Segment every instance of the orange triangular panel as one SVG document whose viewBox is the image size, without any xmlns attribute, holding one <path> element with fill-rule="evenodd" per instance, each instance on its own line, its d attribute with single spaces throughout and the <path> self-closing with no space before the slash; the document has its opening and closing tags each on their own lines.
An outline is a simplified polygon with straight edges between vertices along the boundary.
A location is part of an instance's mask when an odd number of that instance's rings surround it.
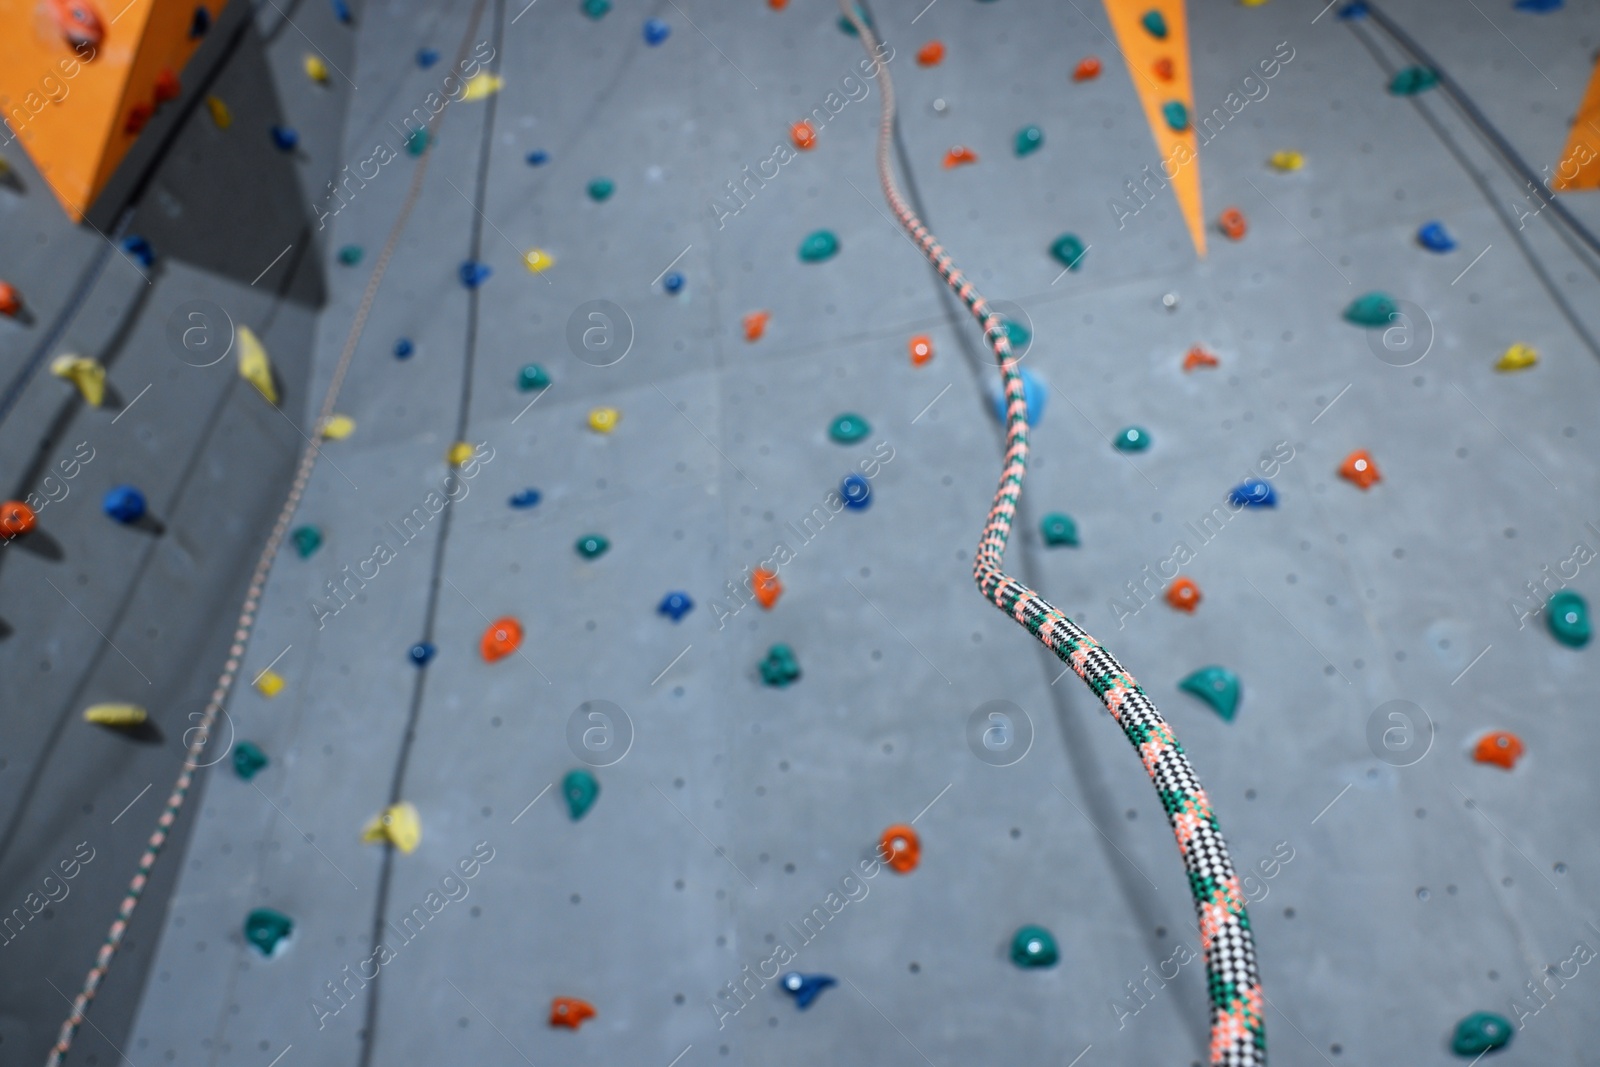
<svg viewBox="0 0 1600 1067">
<path fill-rule="evenodd" d="M 1600 189 L 1600 60 L 1598 58 L 1586 92 L 1578 109 L 1566 147 L 1555 169 L 1550 188 L 1559 191 L 1591 190 Z"/>
</svg>

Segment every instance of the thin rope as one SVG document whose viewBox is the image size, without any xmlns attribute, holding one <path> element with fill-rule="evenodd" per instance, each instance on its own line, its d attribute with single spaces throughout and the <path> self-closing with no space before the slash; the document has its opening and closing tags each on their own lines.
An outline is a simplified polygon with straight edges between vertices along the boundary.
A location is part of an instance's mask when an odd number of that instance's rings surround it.
<svg viewBox="0 0 1600 1067">
<path fill-rule="evenodd" d="M 1218 1067 L 1265 1067 L 1264 1002 L 1245 899 L 1208 798 L 1171 729 L 1137 682 L 1107 650 L 1029 587 L 1002 572 L 1003 557 L 1023 484 L 1028 450 L 1027 407 L 1023 382 L 1012 354 L 1003 318 L 994 312 L 904 200 L 894 177 L 889 156 L 896 109 L 890 75 L 879 57 L 875 35 L 850 0 L 838 0 L 877 69 L 882 103 L 876 163 L 884 195 L 900 222 L 980 325 L 999 362 L 1006 396 L 1007 447 L 1002 475 L 974 560 L 974 579 L 984 596 L 1019 623 L 1073 669 L 1102 702 L 1139 753 L 1173 829 L 1197 911 L 1211 1003 L 1210 1062 Z"/>
</svg>

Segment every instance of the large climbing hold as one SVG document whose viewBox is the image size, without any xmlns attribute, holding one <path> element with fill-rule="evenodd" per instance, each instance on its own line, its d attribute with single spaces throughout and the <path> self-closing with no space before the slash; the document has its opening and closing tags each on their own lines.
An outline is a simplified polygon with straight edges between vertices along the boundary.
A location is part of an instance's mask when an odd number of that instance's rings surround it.
<svg viewBox="0 0 1600 1067">
<path fill-rule="evenodd" d="M 131 485 L 117 485 L 107 491 L 102 501 L 102 507 L 106 515 L 120 524 L 129 525 L 137 523 L 146 515 L 147 503 L 142 491 Z"/>
<path fill-rule="evenodd" d="M 279 398 L 269 357 L 262 343 L 248 327 L 240 325 L 236 333 L 239 349 L 237 366 L 239 374 L 254 387 L 270 404 L 277 405 Z"/>
<path fill-rule="evenodd" d="M 1553 636 L 1564 645 L 1575 648 L 1584 646 L 1591 638 L 1591 624 L 1585 599 L 1579 594 L 1571 590 L 1561 590 L 1550 598 L 1546 606 L 1547 624 Z"/>
<path fill-rule="evenodd" d="M 83 713 L 84 720 L 95 724 L 117 727 L 129 727 L 141 725 L 148 720 L 148 712 L 141 706 L 129 703 L 101 703 L 87 707 Z"/>
<path fill-rule="evenodd" d="M 910 825 L 896 824 L 887 828 L 880 837 L 878 850 L 881 860 L 897 873 L 906 874 L 914 870 L 920 862 L 920 837 Z"/>
<path fill-rule="evenodd" d="M 1343 312 L 1343 316 L 1348 322 L 1368 328 L 1387 327 L 1398 313 L 1398 306 L 1394 298 L 1380 291 L 1371 291 L 1358 297 L 1349 304 Z"/>
<path fill-rule="evenodd" d="M 388 807 L 364 826 L 362 832 L 362 840 L 366 843 L 389 843 L 406 855 L 415 850 L 420 842 L 421 830 L 419 813 L 412 803 L 402 801 Z"/>
<path fill-rule="evenodd" d="M 1275 507 L 1277 502 L 1275 490 L 1270 483 L 1260 478 L 1251 477 L 1246 479 L 1229 492 L 1229 503 L 1236 508 L 1251 507 Z"/>
<path fill-rule="evenodd" d="M 1010 947 L 1010 958 L 1018 967 L 1027 969 L 1052 967 L 1058 962 L 1059 952 L 1055 939 L 1049 930 L 1042 926 L 1030 924 L 1020 927 L 1013 936 Z"/>
<path fill-rule="evenodd" d="M 249 913 L 244 924 L 244 935 L 247 941 L 265 956 L 273 957 L 293 931 L 293 921 L 286 915 L 271 908 L 256 908 Z"/>
<path fill-rule="evenodd" d="M 775 644 L 770 647 L 766 656 L 760 665 L 760 671 L 763 681 L 766 685 L 778 688 L 786 687 L 800 677 L 801 672 L 797 659 L 787 644 Z"/>
<path fill-rule="evenodd" d="M 1513 343 L 1505 352 L 1495 365 L 1496 370 L 1504 372 L 1521 370 L 1530 368 L 1538 362 L 1539 357 L 1537 351 L 1532 347 L 1523 343 Z"/>
<path fill-rule="evenodd" d="M 1042 538 L 1047 546 L 1053 547 L 1068 546 L 1075 547 L 1079 545 L 1078 531 L 1074 520 L 1063 512 L 1052 512 L 1044 515 L 1040 525 Z"/>
<path fill-rule="evenodd" d="M 803 974 L 799 972 L 789 972 L 781 978 L 781 987 L 794 998 L 798 1010 L 806 1010 L 823 990 L 838 983 L 833 977 L 823 974 Z"/>
<path fill-rule="evenodd" d="M 1487 1052 L 1510 1044 L 1514 1031 L 1510 1021 L 1501 1016 L 1486 1012 L 1475 1012 L 1460 1020 L 1453 1034 L 1451 1048 L 1453 1053 L 1462 1057 L 1480 1057 Z"/>
<path fill-rule="evenodd" d="M 1063 267 L 1074 271 L 1078 270 L 1087 249 L 1081 239 L 1076 234 L 1066 233 L 1058 237 L 1050 247 L 1051 254 Z"/>
<path fill-rule="evenodd" d="M 269 764 L 269 759 L 263 750 L 256 744 L 247 740 L 242 740 L 234 748 L 232 754 L 232 765 L 237 775 L 245 781 L 249 781 Z"/>
<path fill-rule="evenodd" d="M 480 652 L 485 662 L 494 662 L 509 656 L 519 648 L 523 638 L 523 628 L 515 617 L 505 616 L 491 623 L 480 638 Z"/>
<path fill-rule="evenodd" d="M 1404 96 L 1415 95 L 1432 88 L 1438 84 L 1438 75 L 1434 70 L 1423 66 L 1410 66 L 1396 73 L 1390 83 L 1389 90 L 1391 94 Z"/>
<path fill-rule="evenodd" d="M 1484 736 L 1477 743 L 1473 752 L 1473 759 L 1478 762 L 1495 765 L 1507 770 L 1512 770 L 1525 751 L 1523 743 L 1516 735 L 1505 731 L 1495 731 Z"/>
<path fill-rule="evenodd" d="M 829 230 L 817 230 L 806 236 L 799 247 L 799 257 L 803 262 L 813 263 L 825 261 L 835 255 L 839 249 L 839 239 Z"/>
<path fill-rule="evenodd" d="M 1210 665 L 1190 674 L 1179 683 L 1179 688 L 1203 700 L 1225 721 L 1232 721 L 1236 714 L 1241 692 L 1241 684 L 1238 676 L 1226 668 L 1216 665 Z"/>
<path fill-rule="evenodd" d="M 1364 449 L 1357 449 L 1348 455 L 1340 467 L 1338 473 L 1365 491 L 1382 478 L 1370 455 Z"/>
<path fill-rule="evenodd" d="M 1169 605 L 1176 609 L 1192 614 L 1200 604 L 1202 596 L 1199 586 L 1192 580 L 1186 577 L 1180 576 L 1166 589 L 1164 596 Z"/>
<path fill-rule="evenodd" d="M 103 403 L 105 392 L 106 370 L 100 363 L 89 358 L 69 354 L 56 357 L 50 364 L 50 372 L 57 377 L 70 382 L 77 387 L 85 402 L 94 407 L 99 407 Z"/>
<path fill-rule="evenodd" d="M 562 793 L 567 805 L 570 819 L 575 822 L 581 820 L 594 805 L 600 793 L 600 785 L 596 776 L 586 769 L 579 768 L 569 771 L 562 779 Z"/>
<path fill-rule="evenodd" d="M 552 1028 L 561 1027 L 578 1030 L 584 1021 L 596 1016 L 596 1010 L 592 1005 L 582 999 L 569 997 L 556 997 L 552 999 L 549 1020 L 549 1024 Z"/>
</svg>

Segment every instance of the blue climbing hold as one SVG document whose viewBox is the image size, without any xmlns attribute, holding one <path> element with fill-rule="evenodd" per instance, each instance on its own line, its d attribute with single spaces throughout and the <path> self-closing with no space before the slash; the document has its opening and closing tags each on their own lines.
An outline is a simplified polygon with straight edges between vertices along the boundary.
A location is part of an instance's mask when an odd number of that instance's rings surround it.
<svg viewBox="0 0 1600 1067">
<path fill-rule="evenodd" d="M 353 21 L 353 16 L 346 0 L 331 0 L 331 4 L 333 12 L 338 22 L 347 25 Z"/>
<path fill-rule="evenodd" d="M 194 11 L 188 33 L 189 38 L 193 40 L 201 38 L 209 31 L 212 21 L 209 10 L 202 6 L 197 6 Z"/>
<path fill-rule="evenodd" d="M 152 246 L 146 238 L 136 235 L 131 235 L 124 238 L 121 244 L 122 249 L 132 258 L 145 268 L 150 268 L 153 264 L 155 258 Z"/>
<path fill-rule="evenodd" d="M 395 343 L 393 351 L 395 358 L 400 359 L 407 359 L 413 354 L 414 350 L 413 344 L 409 338 L 402 337 Z"/>
<path fill-rule="evenodd" d="M 541 150 L 533 150 L 528 153 L 525 158 L 527 163 L 531 166 L 541 166 L 548 162 L 550 158 L 548 152 Z"/>
<path fill-rule="evenodd" d="M 1351 21 L 1365 18 L 1369 14 L 1369 9 L 1365 0 L 1354 0 L 1338 11 L 1338 17 L 1342 20 Z"/>
<path fill-rule="evenodd" d="M 439 60 L 439 53 L 435 50 L 431 48 L 421 48 L 416 55 L 416 61 L 419 67 L 423 69 L 427 69 L 433 66 Z"/>
<path fill-rule="evenodd" d="M 1547 13 L 1559 10 L 1564 6 L 1564 0 L 1518 0 L 1513 6 L 1518 10 L 1539 14 Z"/>
<path fill-rule="evenodd" d="M 681 621 L 682 617 L 694 608 L 693 601 L 685 592 L 675 591 L 667 594 L 657 607 L 657 613 L 670 617 L 674 623 Z"/>
<path fill-rule="evenodd" d="M 1028 421 L 1031 426 L 1036 426 L 1041 419 L 1046 406 L 1048 391 L 1044 381 L 1024 367 L 1019 372 L 1023 382 Z M 991 394 L 996 416 L 1003 423 L 1006 419 L 1006 403 L 1003 391 L 995 387 L 991 387 Z"/>
<path fill-rule="evenodd" d="M 1427 222 L 1419 229 L 1417 237 L 1420 244 L 1429 250 L 1438 253 L 1444 253 L 1454 250 L 1457 246 L 1456 242 L 1448 233 L 1441 222 L 1435 220 Z"/>
<path fill-rule="evenodd" d="M 669 37 L 671 30 L 670 25 L 662 19 L 652 18 L 645 22 L 642 30 L 644 42 L 651 47 L 659 45 Z"/>
<path fill-rule="evenodd" d="M 1192 673 L 1181 681 L 1179 687 L 1206 702 L 1223 719 L 1231 722 L 1235 718 L 1241 690 L 1240 681 L 1237 675 L 1222 666 L 1210 665 Z"/>
<path fill-rule="evenodd" d="M 135 487 L 130 485 L 120 485 L 108 490 L 103 499 L 103 508 L 106 514 L 117 522 L 128 525 L 138 522 L 145 515 L 147 508 L 145 496 Z"/>
<path fill-rule="evenodd" d="M 1127 452 L 1136 452 L 1146 450 L 1152 441 L 1149 432 L 1137 426 L 1129 426 L 1120 431 L 1113 440 L 1113 445 L 1118 451 Z"/>
<path fill-rule="evenodd" d="M 1251 507 L 1275 507 L 1277 502 L 1275 491 L 1268 481 L 1252 477 L 1246 479 L 1229 492 L 1229 503 L 1236 508 Z"/>
<path fill-rule="evenodd" d="M 292 152 L 298 145 L 299 135 L 293 128 L 274 124 L 271 128 L 271 137 L 276 147 L 285 152 Z"/>
<path fill-rule="evenodd" d="M 408 652 L 409 657 L 416 666 L 421 667 L 426 666 L 435 654 L 437 648 L 430 642 L 420 642 L 412 645 Z"/>
<path fill-rule="evenodd" d="M 824 989 L 837 984 L 836 978 L 823 974 L 804 975 L 799 972 L 788 972 L 781 980 L 782 988 L 794 998 L 798 1009 L 803 1010 L 807 1009 Z"/>
<path fill-rule="evenodd" d="M 470 260 L 462 263 L 459 269 L 460 280 L 464 286 L 470 289 L 475 289 L 491 275 L 492 271 L 487 264 Z"/>
<path fill-rule="evenodd" d="M 867 479 L 858 474 L 853 473 L 846 476 L 841 482 L 840 493 L 844 500 L 846 507 L 855 510 L 864 510 L 870 506 L 871 498 L 871 488 Z"/>
<path fill-rule="evenodd" d="M 665 275 L 663 282 L 663 287 L 666 292 L 670 294 L 675 294 L 681 291 L 685 284 L 684 276 L 675 270 Z"/>
<path fill-rule="evenodd" d="M 538 490 L 531 488 L 526 488 L 511 496 L 509 500 L 510 506 L 517 509 L 525 509 L 533 507 L 539 503 L 541 496 Z"/>
</svg>

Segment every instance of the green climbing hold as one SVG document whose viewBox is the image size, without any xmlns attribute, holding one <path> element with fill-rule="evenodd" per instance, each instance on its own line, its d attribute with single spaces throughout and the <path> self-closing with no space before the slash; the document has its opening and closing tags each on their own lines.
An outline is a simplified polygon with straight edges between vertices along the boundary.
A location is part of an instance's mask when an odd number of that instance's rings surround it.
<svg viewBox="0 0 1600 1067">
<path fill-rule="evenodd" d="M 1190 123 L 1188 109 L 1182 101 L 1170 101 L 1162 106 L 1163 117 L 1170 129 L 1176 132 L 1182 132 L 1188 129 Z"/>
<path fill-rule="evenodd" d="M 1168 34 L 1168 28 L 1165 18 L 1159 10 L 1151 9 L 1142 16 L 1140 21 L 1142 26 L 1155 38 L 1164 40 Z"/>
<path fill-rule="evenodd" d="M 610 0 L 584 0 L 582 7 L 583 13 L 592 20 L 597 20 L 605 16 L 611 9 Z"/>
<path fill-rule="evenodd" d="M 829 435 L 832 440 L 841 444 L 853 444 L 865 438 L 871 431 L 870 424 L 861 416 L 851 413 L 846 413 L 838 416 L 829 424 Z"/>
<path fill-rule="evenodd" d="M 256 908 L 248 914 L 244 927 L 244 933 L 247 940 L 266 956 L 273 955 L 282 941 L 289 936 L 293 928 L 293 922 L 288 916 L 269 908 Z"/>
<path fill-rule="evenodd" d="M 1075 522 L 1064 513 L 1053 512 L 1046 515 L 1041 522 L 1041 533 L 1047 546 L 1078 546 L 1079 542 Z"/>
<path fill-rule="evenodd" d="M 426 150 L 429 144 L 429 134 L 426 127 L 418 127 L 408 134 L 405 144 L 407 152 L 414 157 L 421 156 Z"/>
<path fill-rule="evenodd" d="M 608 539 L 598 534 L 590 534 L 579 539 L 575 546 L 578 553 L 586 560 L 593 560 L 604 554 L 610 548 Z"/>
<path fill-rule="evenodd" d="M 1438 75 L 1434 70 L 1423 66 L 1411 66 L 1397 72 L 1389 86 L 1389 90 L 1392 94 L 1405 96 L 1414 95 L 1434 87 L 1438 82 Z"/>
<path fill-rule="evenodd" d="M 839 240 L 830 230 L 818 230 L 808 235 L 799 246 L 799 258 L 805 262 L 820 262 L 828 259 L 835 255 L 839 248 Z"/>
<path fill-rule="evenodd" d="M 1553 635 L 1563 644 L 1575 648 L 1584 646 L 1591 638 L 1591 626 L 1586 602 L 1582 596 L 1570 590 L 1563 590 L 1550 598 L 1546 608 L 1548 625 Z"/>
<path fill-rule="evenodd" d="M 1112 442 L 1117 450 L 1124 452 L 1136 452 L 1146 450 L 1152 442 L 1148 431 L 1136 426 L 1129 426 L 1120 431 Z"/>
<path fill-rule="evenodd" d="M 1019 353 L 1031 343 L 1032 334 L 1028 327 L 1023 324 L 1010 319 L 1003 319 L 1003 325 L 1013 354 Z"/>
<path fill-rule="evenodd" d="M 1051 255 L 1066 268 L 1074 271 L 1078 270 L 1087 249 L 1079 237 L 1071 233 L 1062 234 L 1050 247 Z"/>
<path fill-rule="evenodd" d="M 360 263 L 364 255 L 364 251 L 359 245 L 345 245 L 338 251 L 338 258 L 341 264 L 348 266 L 353 266 Z"/>
<path fill-rule="evenodd" d="M 260 747 L 249 741 L 240 741 L 234 748 L 232 755 L 233 766 L 240 778 L 248 781 L 257 773 L 268 765 L 269 759 Z"/>
<path fill-rule="evenodd" d="M 1040 147 L 1043 141 L 1042 129 L 1035 125 L 1028 125 L 1017 132 L 1015 143 L 1015 151 L 1018 157 L 1029 155 Z"/>
<path fill-rule="evenodd" d="M 1208 704 L 1226 721 L 1234 720 L 1240 696 L 1240 680 L 1234 673 L 1220 666 L 1212 665 L 1195 671 L 1180 682 L 1180 688 L 1200 698 Z"/>
<path fill-rule="evenodd" d="M 316 552 L 323 542 L 323 538 L 319 529 L 310 525 L 298 527 L 292 532 L 291 537 L 297 553 L 303 559 L 308 558 Z"/>
<path fill-rule="evenodd" d="M 789 646 L 782 644 L 774 644 L 768 651 L 767 655 L 760 665 L 760 670 L 763 682 L 767 685 L 781 688 L 786 686 L 800 677 L 801 672 L 798 662 Z"/>
<path fill-rule="evenodd" d="M 1486 1012 L 1474 1012 L 1461 1020 L 1456 1027 L 1452 1042 L 1452 1050 L 1456 1055 L 1464 1057 L 1475 1057 L 1509 1044 L 1513 1036 L 1513 1028 L 1510 1021 L 1501 1016 Z"/>
<path fill-rule="evenodd" d="M 538 364 L 527 364 L 520 369 L 518 377 L 518 387 L 522 392 L 540 390 L 548 387 L 551 383 L 551 379 L 545 370 Z"/>
<path fill-rule="evenodd" d="M 592 180 L 587 187 L 587 191 L 590 198 L 597 202 L 603 202 L 613 194 L 615 186 L 611 180 L 603 177 Z"/>
<path fill-rule="evenodd" d="M 600 790 L 598 779 L 590 771 L 583 769 L 574 769 L 565 775 L 562 782 L 562 788 L 572 821 L 578 821 L 587 813 L 597 800 Z"/>
<path fill-rule="evenodd" d="M 1054 966 L 1060 957 L 1054 936 L 1046 928 L 1036 925 L 1025 925 L 1017 930 L 1012 940 L 1010 951 L 1011 959 L 1020 968 L 1040 968 Z"/>
<path fill-rule="evenodd" d="M 1368 328 L 1387 327 L 1398 313 L 1398 305 L 1392 297 L 1380 291 L 1372 291 L 1358 297 L 1349 304 L 1343 313 L 1343 317 L 1349 322 Z"/>
</svg>

